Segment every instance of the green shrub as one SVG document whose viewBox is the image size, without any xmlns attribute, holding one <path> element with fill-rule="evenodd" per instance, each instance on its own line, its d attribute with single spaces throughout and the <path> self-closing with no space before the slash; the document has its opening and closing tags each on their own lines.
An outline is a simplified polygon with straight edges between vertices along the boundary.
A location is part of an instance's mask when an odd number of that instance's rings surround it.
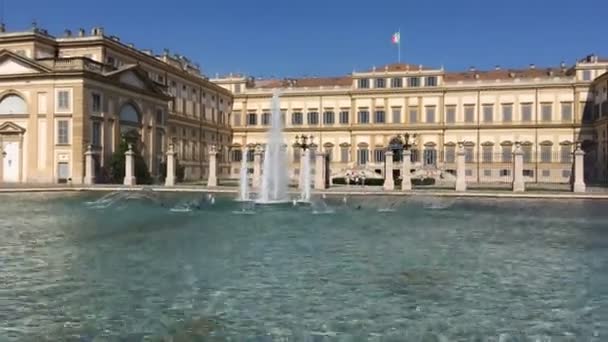
<svg viewBox="0 0 608 342">
<path fill-rule="evenodd" d="M 112 155 L 109 165 L 110 181 L 113 183 L 122 183 L 125 175 L 125 154 L 128 149 L 128 143 L 126 139 L 123 139 L 120 144 L 118 149 Z M 135 175 L 138 184 L 152 184 L 152 178 L 148 170 L 148 167 L 137 147 L 136 144 L 133 144 L 134 159 L 135 163 Z"/>
</svg>

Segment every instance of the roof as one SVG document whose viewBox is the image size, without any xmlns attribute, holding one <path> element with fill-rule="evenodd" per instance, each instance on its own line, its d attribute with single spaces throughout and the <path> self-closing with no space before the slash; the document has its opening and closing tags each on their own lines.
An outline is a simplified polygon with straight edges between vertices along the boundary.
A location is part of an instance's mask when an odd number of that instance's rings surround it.
<svg viewBox="0 0 608 342">
<path fill-rule="evenodd" d="M 484 71 L 480 70 L 461 72 L 446 72 L 443 79 L 447 82 L 478 80 L 491 80 L 517 78 L 537 78 L 553 76 L 554 77 L 569 76 L 571 73 L 569 69 L 558 67 L 556 68 L 546 68 L 510 69 L 488 70 Z"/>
</svg>

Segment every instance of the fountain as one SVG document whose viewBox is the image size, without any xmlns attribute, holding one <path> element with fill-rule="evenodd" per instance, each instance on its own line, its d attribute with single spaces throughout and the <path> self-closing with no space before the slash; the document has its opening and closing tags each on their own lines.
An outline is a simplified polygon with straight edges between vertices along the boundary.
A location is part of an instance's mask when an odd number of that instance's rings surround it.
<svg viewBox="0 0 608 342">
<path fill-rule="evenodd" d="M 272 97 L 271 118 L 271 127 L 268 133 L 267 143 L 265 147 L 262 175 L 261 191 L 256 203 L 264 204 L 281 203 L 289 202 L 287 191 L 288 178 L 287 167 L 287 156 L 284 148 L 284 144 L 279 96 L 279 92 L 275 90 Z"/>
<path fill-rule="evenodd" d="M 310 155 L 311 151 L 308 149 L 304 149 L 302 157 L 302 166 L 301 170 L 302 174 L 302 183 L 303 181 L 301 192 L 300 202 L 309 203 L 311 195 L 311 170 Z"/>
<path fill-rule="evenodd" d="M 247 160 L 247 155 L 248 154 L 244 153 L 241 158 L 240 179 L 240 185 L 239 196 L 238 201 L 245 202 L 250 200 L 249 195 L 248 173 Z"/>
</svg>

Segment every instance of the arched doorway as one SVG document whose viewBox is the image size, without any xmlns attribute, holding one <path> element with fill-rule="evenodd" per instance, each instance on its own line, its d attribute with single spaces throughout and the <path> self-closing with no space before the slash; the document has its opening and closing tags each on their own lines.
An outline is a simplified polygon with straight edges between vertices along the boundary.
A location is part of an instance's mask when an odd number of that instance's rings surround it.
<svg viewBox="0 0 608 342">
<path fill-rule="evenodd" d="M 140 133 L 142 120 L 140 112 L 133 104 L 127 102 L 121 109 L 119 113 L 120 127 L 120 132 L 121 136 L 126 138 L 139 137 Z"/>
<path fill-rule="evenodd" d="M 0 167 L 0 180 L 4 182 L 20 182 L 21 178 L 23 161 L 22 149 L 24 129 L 14 123 L 6 121 L 0 125 L 0 144 L 2 161 Z M 1 116 L 10 115 L 28 115 L 27 104 L 23 98 L 17 94 L 9 93 L 0 99 L 0 121 L 4 121 Z"/>
</svg>

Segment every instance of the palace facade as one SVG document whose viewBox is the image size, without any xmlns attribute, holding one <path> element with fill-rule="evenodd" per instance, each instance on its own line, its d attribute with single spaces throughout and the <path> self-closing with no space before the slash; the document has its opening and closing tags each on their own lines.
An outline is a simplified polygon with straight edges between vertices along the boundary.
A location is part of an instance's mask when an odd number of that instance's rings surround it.
<svg viewBox="0 0 608 342">
<path fill-rule="evenodd" d="M 229 175 L 228 148 L 232 141 L 229 119 L 232 106 L 232 93 L 208 80 L 201 72 L 199 67 L 184 56 L 170 54 L 167 49 L 160 55 L 121 42 L 118 37 L 105 35 L 103 28 L 93 28 L 89 33 L 82 29 L 73 33 L 67 30 L 62 37 L 54 37 L 45 30 L 35 27 L 23 32 L 7 32 L 3 24 L 0 28 L 0 141 L 3 158 L 0 168 L 0 182 L 54 183 L 71 181 L 76 185 L 84 180 L 84 152 L 90 145 L 96 160 L 96 180 L 101 183 L 106 179 L 111 156 L 118 148 L 124 133 L 138 133 L 137 145 L 152 175 L 159 175 L 168 143 L 174 143 L 179 164 L 184 166 L 185 179 L 194 180 L 203 179 L 208 172 L 207 157 L 208 145 L 218 146 L 219 175 Z"/>
<path fill-rule="evenodd" d="M 234 93 L 232 123 L 233 131 L 232 176 L 237 178 L 240 159 L 245 152 L 252 161 L 251 148 L 258 144 L 264 144 L 270 119 L 271 100 L 274 89 L 280 89 L 280 105 L 288 143 L 287 147 L 294 179 L 298 173 L 300 148 L 294 144 L 297 135 L 313 136 L 313 142 L 330 156 L 331 173 L 335 177 L 351 169 L 364 168 L 382 176 L 384 170 L 384 152 L 396 143 L 404 144 L 405 132 L 411 137 L 412 160 L 419 169 L 437 169 L 454 174 L 456 147 L 459 142 L 464 142 L 466 157 L 466 177 L 469 182 L 497 182 L 510 180 L 511 155 L 515 143 L 520 142 L 524 153 L 524 174 L 528 182 L 567 183 L 571 178 L 572 152 L 577 142 L 581 142 L 586 153 L 586 177 L 590 180 L 606 179 L 606 142 L 608 110 L 606 91 L 608 61 L 591 54 L 572 65 L 563 64 L 551 68 L 531 66 L 521 69 L 504 69 L 498 66 L 493 70 L 478 70 L 473 67 L 466 71 L 452 72 L 443 69 L 410 64 L 392 64 L 340 77 L 284 79 L 256 79 L 239 75 L 232 75 L 211 80 Z M 396 163 L 394 172 L 398 175 L 399 167 Z"/>
</svg>

